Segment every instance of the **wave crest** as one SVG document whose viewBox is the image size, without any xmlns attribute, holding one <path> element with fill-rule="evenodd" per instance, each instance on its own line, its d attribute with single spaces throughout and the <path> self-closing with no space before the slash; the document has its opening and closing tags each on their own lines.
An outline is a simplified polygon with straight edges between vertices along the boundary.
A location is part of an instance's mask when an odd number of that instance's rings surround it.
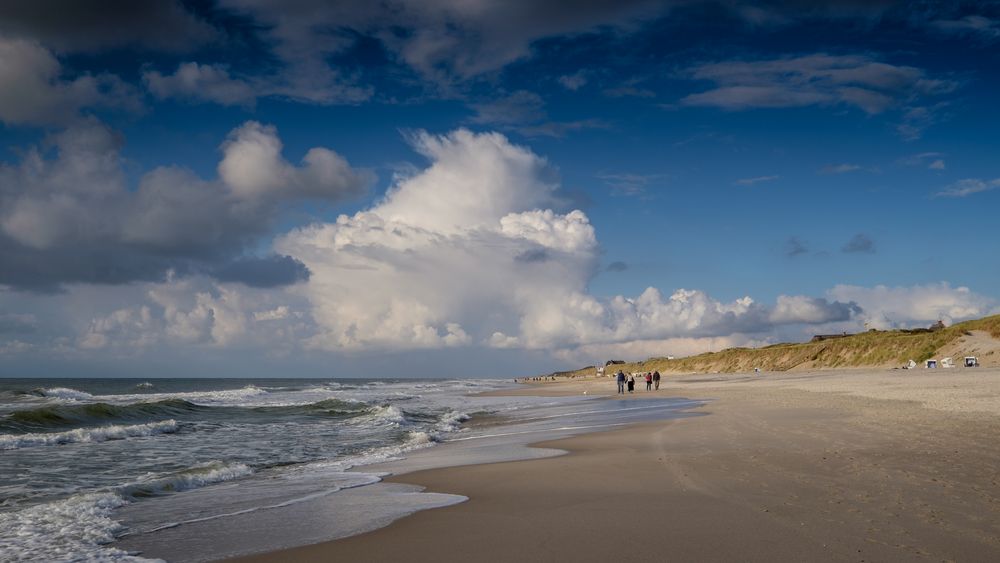
<svg viewBox="0 0 1000 563">
<path fill-rule="evenodd" d="M 51 405 L 30 409 L 15 411 L 0 419 L 0 429 L 18 432 L 25 432 L 70 426 L 92 425 L 114 421 L 141 421 L 157 418 L 175 417 L 204 408 L 189 402 L 178 399 L 168 399 L 163 401 L 117 405 L 106 403 L 68 404 Z"/>
<path fill-rule="evenodd" d="M 89 428 L 80 428 L 64 432 L 46 433 L 0 434 L 0 450 L 10 450 L 31 447 L 77 443 L 98 442 L 136 437 L 151 436 L 159 434 L 176 432 L 179 424 L 173 419 L 164 421 L 133 425 L 113 425 Z"/>
</svg>

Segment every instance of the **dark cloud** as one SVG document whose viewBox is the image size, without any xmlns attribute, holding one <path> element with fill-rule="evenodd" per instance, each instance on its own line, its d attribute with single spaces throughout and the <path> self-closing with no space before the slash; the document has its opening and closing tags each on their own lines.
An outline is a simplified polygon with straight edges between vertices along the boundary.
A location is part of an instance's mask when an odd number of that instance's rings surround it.
<svg viewBox="0 0 1000 563">
<path fill-rule="evenodd" d="M 786 248 L 785 252 L 786 256 L 793 257 L 808 253 L 809 250 L 805 242 L 794 236 L 791 236 L 786 242 Z"/>
<path fill-rule="evenodd" d="M 490 125 L 508 131 L 514 131 L 529 137 L 549 137 L 560 138 L 570 132 L 588 129 L 607 128 L 608 124 L 602 120 L 588 119 L 564 122 L 550 121 L 544 108 L 545 104 L 543 100 L 538 94 L 523 90 L 519 90 L 509 95 L 494 100 L 469 104 L 477 113 L 470 119 L 471 123 Z"/>
<path fill-rule="evenodd" d="M 27 0 L 6 0 L 0 4 L 0 32 L 10 36 L 35 39 L 59 51 L 93 51 L 126 46 L 174 52 L 190 51 L 218 37 L 219 33 L 205 21 L 189 11 L 179 2 L 168 0 L 144 1 L 122 0 L 53 0 L 42 2 Z"/>
<path fill-rule="evenodd" d="M 621 261 L 616 261 L 611 263 L 606 267 L 606 271 L 613 272 L 623 272 L 627 270 L 629 266 L 625 262 Z"/>
<path fill-rule="evenodd" d="M 362 194 L 373 178 L 369 171 L 353 169 L 343 158 L 326 148 L 311 148 L 298 166 L 284 159 L 276 129 L 251 121 L 232 131 L 223 145 L 218 179 L 206 180 L 181 167 L 160 167 L 145 173 L 131 190 L 121 162 L 122 137 L 96 120 L 87 120 L 48 139 L 56 155 L 37 149 L 27 151 L 20 165 L 0 165 L 0 284 L 24 290 L 53 291 L 68 283 L 115 284 L 163 279 L 169 271 L 179 275 L 214 271 L 250 285 L 297 281 L 307 275 L 286 259 L 253 264 L 236 262 L 220 269 L 218 264 L 229 263 L 268 231 L 283 207 L 288 203 L 305 200 L 336 202 Z"/>
<path fill-rule="evenodd" d="M 241 283 L 252 287 L 265 288 L 270 288 L 290 285 L 301 282 L 308 281 L 311 273 L 305 264 L 293 257 L 282 255 L 272 255 L 264 257 L 241 257 L 211 272 L 218 281 Z"/>
<path fill-rule="evenodd" d="M 878 114 L 916 98 L 938 95 L 954 90 L 958 84 L 947 80 L 929 78 L 923 70 L 913 67 L 892 65 L 864 55 L 829 55 L 823 53 L 799 57 L 752 61 L 728 61 L 697 66 L 688 71 L 691 79 L 714 82 L 715 88 L 692 94 L 680 100 L 681 105 L 716 107 L 729 110 L 743 110 L 757 108 L 777 108 L 844 105 L 858 108 L 868 114 Z"/>
<path fill-rule="evenodd" d="M 799 323 L 812 324 L 819 324 L 848 321 L 854 316 L 863 313 L 862 308 L 855 302 L 845 302 L 835 301 L 831 302 L 824 298 L 816 298 L 804 296 L 779 296 L 775 305 L 770 311 L 768 321 L 773 324 L 795 324 Z"/>
<path fill-rule="evenodd" d="M 841 248 L 842 252 L 847 253 L 875 253 L 875 242 L 867 235 L 862 233 L 858 233 Z"/>
</svg>

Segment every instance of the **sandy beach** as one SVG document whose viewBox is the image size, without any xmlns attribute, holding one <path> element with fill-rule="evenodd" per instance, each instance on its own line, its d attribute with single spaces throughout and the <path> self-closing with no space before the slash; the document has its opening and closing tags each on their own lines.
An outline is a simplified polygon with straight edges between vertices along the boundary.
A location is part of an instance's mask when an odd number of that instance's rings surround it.
<svg viewBox="0 0 1000 563">
<path fill-rule="evenodd" d="M 462 504 L 416 513 L 379 530 L 341 540 L 238 559 L 242 561 L 513 561 L 911 561 L 1000 561 L 1000 369 L 957 369 L 930 371 L 832 371 L 789 373 L 691 375 L 665 378 L 660 390 L 615 397 L 613 381 L 592 379 L 528 385 L 515 393 L 608 395 L 609 400 L 640 401 L 655 394 L 709 400 L 696 417 L 630 426 L 536 445 L 568 451 L 561 457 L 422 471 L 395 476 L 388 480 L 421 485 L 429 491 L 465 495 L 470 499 Z"/>
</svg>

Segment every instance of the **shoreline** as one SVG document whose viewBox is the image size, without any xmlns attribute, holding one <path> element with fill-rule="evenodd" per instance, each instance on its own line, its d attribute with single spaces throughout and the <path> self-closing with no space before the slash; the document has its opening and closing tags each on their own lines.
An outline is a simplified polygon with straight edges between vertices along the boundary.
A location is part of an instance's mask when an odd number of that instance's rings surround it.
<svg viewBox="0 0 1000 563">
<path fill-rule="evenodd" d="M 997 470 L 1000 458 L 993 445 L 1000 431 L 1000 370 L 916 374 L 854 370 L 841 372 L 697 375 L 665 379 L 659 392 L 636 391 L 631 398 L 656 395 L 714 399 L 696 411 L 710 415 L 648 423 L 534 444 L 569 452 L 558 457 L 426 470 L 389 477 L 386 481 L 419 485 L 427 491 L 464 495 L 468 502 L 415 513 L 374 531 L 334 541 L 232 559 L 249 562 L 389 559 L 584 560 L 813 560 L 848 561 L 926 558 L 971 561 L 1000 559 L 1000 493 Z M 588 379 L 527 385 L 513 394 L 614 394 L 613 382 Z"/>
</svg>

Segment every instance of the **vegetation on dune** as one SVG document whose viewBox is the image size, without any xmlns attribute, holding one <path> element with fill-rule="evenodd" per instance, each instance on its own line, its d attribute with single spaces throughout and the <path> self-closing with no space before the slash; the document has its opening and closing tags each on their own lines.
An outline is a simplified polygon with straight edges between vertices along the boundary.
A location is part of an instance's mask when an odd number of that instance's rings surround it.
<svg viewBox="0 0 1000 563">
<path fill-rule="evenodd" d="M 800 343 L 782 343 L 754 349 L 734 348 L 675 359 L 656 357 L 641 361 L 609 366 L 609 370 L 621 369 L 627 373 L 658 370 L 662 372 L 744 372 L 759 368 L 766 371 L 785 371 L 795 368 L 891 367 L 904 365 L 910 360 L 920 363 L 937 355 L 938 351 L 974 331 L 983 331 L 1000 340 L 1000 315 L 960 323 L 936 330 L 912 330 L 870 331 L 847 336 Z M 562 372 L 558 375 L 590 375 L 595 370 L 592 366 L 572 372 Z"/>
</svg>

